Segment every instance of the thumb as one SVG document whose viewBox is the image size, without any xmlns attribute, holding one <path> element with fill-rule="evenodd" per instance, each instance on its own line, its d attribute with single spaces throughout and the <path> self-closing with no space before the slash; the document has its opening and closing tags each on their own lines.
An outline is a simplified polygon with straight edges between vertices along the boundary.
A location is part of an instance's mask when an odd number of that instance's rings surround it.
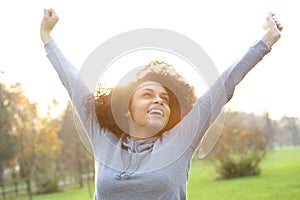
<svg viewBox="0 0 300 200">
<path fill-rule="evenodd" d="M 266 19 L 268 26 L 269 26 L 274 23 L 273 18 L 275 15 L 273 12 L 270 12 L 268 15 L 267 19 Z"/>
<path fill-rule="evenodd" d="M 268 17 L 267 15 L 266 20 L 263 26 L 264 29 L 266 30 L 270 28 L 275 25 L 273 18 L 275 14 L 273 12 L 269 12 Z"/>
<path fill-rule="evenodd" d="M 50 16 L 49 15 L 48 9 L 44 9 L 44 16 L 46 17 Z"/>
</svg>

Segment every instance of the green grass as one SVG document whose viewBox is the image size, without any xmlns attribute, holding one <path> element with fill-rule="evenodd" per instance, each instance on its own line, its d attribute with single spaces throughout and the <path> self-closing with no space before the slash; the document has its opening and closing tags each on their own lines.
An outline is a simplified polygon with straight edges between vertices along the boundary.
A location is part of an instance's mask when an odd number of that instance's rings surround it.
<svg viewBox="0 0 300 200">
<path fill-rule="evenodd" d="M 82 188 L 84 189 L 79 189 L 69 190 L 52 194 L 37 195 L 33 196 L 33 200 L 92 200 L 93 198 L 93 191 L 89 191 L 88 188 Z M 28 196 L 24 196 L 22 195 L 15 199 L 20 200 L 29 200 L 29 198 Z"/>
<path fill-rule="evenodd" d="M 44 195 L 40 195 L 39 198 L 34 198 L 34 200 L 61 200 L 80 200 L 89 199 L 93 199 L 93 193 L 88 194 L 90 193 L 89 192 L 87 188 L 83 188 L 85 189 L 70 190 L 65 192 L 54 194 Z"/>
<path fill-rule="evenodd" d="M 216 180 L 217 175 L 212 165 L 204 160 L 195 160 L 193 163 L 187 188 L 189 200 L 259 200 L 295 200 L 300 199 L 300 147 L 289 147 L 269 152 L 261 164 L 262 173 L 260 176 L 239 178 L 228 180 Z M 54 194 L 33 196 L 33 200 L 89 200 L 93 199 L 88 188 L 71 190 Z M 23 200 L 28 199 L 28 197 L 17 198 Z"/>
<path fill-rule="evenodd" d="M 261 164 L 262 174 L 259 176 L 239 178 L 228 180 L 216 180 L 217 175 L 214 171 L 212 166 L 204 161 L 195 161 L 192 166 L 188 187 L 188 199 L 217 200 L 261 200 L 291 200 L 300 199 L 300 147 L 295 148 L 291 147 L 274 151 L 268 153 L 266 157 Z"/>
</svg>

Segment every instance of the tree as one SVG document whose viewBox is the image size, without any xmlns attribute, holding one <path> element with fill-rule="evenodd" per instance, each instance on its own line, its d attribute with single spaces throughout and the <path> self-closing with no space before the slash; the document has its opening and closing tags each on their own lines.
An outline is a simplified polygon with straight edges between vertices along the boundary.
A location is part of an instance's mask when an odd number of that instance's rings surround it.
<svg viewBox="0 0 300 200">
<path fill-rule="evenodd" d="M 30 120 L 33 121 L 34 118 L 27 116 L 29 114 L 31 115 L 36 112 L 36 105 L 31 103 L 23 94 L 22 85 L 18 83 L 7 88 L 4 84 L 0 84 L 1 103 L 0 104 L 0 138 L 1 136 L 0 144 L 0 177 L 2 177 L 2 170 L 4 167 L 4 162 L 17 156 L 21 152 L 21 148 L 22 140 L 20 139 L 23 132 L 19 131 L 25 128 L 28 129 L 32 127 L 25 123 Z"/>
<path fill-rule="evenodd" d="M 252 114 L 241 113 L 237 112 L 229 112 L 227 114 L 226 121 L 223 128 L 220 138 L 218 142 L 208 157 L 215 165 L 216 170 L 220 177 L 218 178 L 227 179 L 236 177 L 258 175 L 260 172 L 259 164 L 264 155 L 266 154 L 268 142 L 268 137 L 263 131 L 265 122 L 262 117 L 258 117 Z M 214 126 L 221 126 L 217 122 Z M 208 131 L 213 131 L 213 128 Z"/>
<path fill-rule="evenodd" d="M 61 128 L 59 132 L 59 138 L 61 139 L 62 143 L 63 154 L 62 154 L 60 159 L 62 168 L 65 176 L 75 177 L 79 177 L 80 187 L 83 187 L 83 183 L 82 174 L 89 174 L 89 166 L 93 165 L 93 158 L 85 148 L 77 133 L 78 132 L 74 121 L 72 106 L 69 102 L 62 116 L 61 124 Z"/>
<path fill-rule="evenodd" d="M 295 146 L 300 145 L 300 132 L 299 119 L 292 117 L 283 116 L 279 121 L 280 125 L 281 140 L 287 145 L 293 145 Z"/>
<path fill-rule="evenodd" d="M 38 193 L 48 193 L 60 191 L 58 184 L 61 174 L 59 167 L 59 161 L 58 159 L 61 153 L 61 142 L 58 137 L 58 132 L 60 128 L 60 122 L 55 118 L 51 117 L 51 106 L 50 106 L 47 113 L 45 117 L 41 118 L 40 127 L 34 138 L 35 150 L 35 160 L 33 164 L 35 172 L 34 177 L 39 187 Z"/>
<path fill-rule="evenodd" d="M 265 133 L 268 138 L 269 143 L 268 146 L 269 148 L 273 149 L 273 147 L 278 145 L 277 141 L 276 140 L 276 136 L 278 133 L 278 125 L 277 121 L 271 120 L 269 116 L 269 113 L 266 113 L 263 120 L 265 121 L 262 131 Z"/>
<path fill-rule="evenodd" d="M 61 152 L 61 143 L 57 135 L 60 128 L 59 121 L 51 117 L 50 112 L 56 104 L 54 100 L 53 107 L 49 106 L 47 115 L 41 119 L 37 114 L 37 103 L 32 103 L 24 95 L 21 84 L 18 83 L 7 88 L 4 84 L 0 84 L 0 96 L 1 94 L 0 113 L 0 182 L 2 179 L 2 174 L 5 162 L 12 159 L 15 163 L 10 162 L 10 166 L 14 164 L 20 166 L 20 174 L 21 178 L 34 178 L 41 187 L 39 188 L 39 192 L 53 192 L 58 190 L 59 168 L 58 158 Z"/>
</svg>

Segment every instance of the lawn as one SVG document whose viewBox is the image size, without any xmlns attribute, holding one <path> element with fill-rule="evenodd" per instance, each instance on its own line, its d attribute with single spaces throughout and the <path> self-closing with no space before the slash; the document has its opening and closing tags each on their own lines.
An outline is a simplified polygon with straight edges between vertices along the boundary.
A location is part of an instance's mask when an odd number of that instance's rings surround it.
<svg viewBox="0 0 300 200">
<path fill-rule="evenodd" d="M 210 163 L 209 163 L 204 160 L 195 160 L 192 165 L 187 189 L 188 191 L 188 199 L 191 200 L 269 200 L 293 200 L 300 199 L 300 147 L 288 147 L 269 152 L 261 164 L 262 174 L 259 176 L 233 179 L 231 180 L 216 180 L 217 175 Z M 45 195 L 34 196 L 33 200 L 89 200 L 93 199 L 90 191 L 86 188 L 83 189 L 71 190 L 60 193 Z M 17 198 L 22 200 L 29 199 L 27 198 Z"/>
<path fill-rule="evenodd" d="M 215 200 L 267 200 L 293 200 L 300 199 L 300 147 L 295 148 L 291 147 L 289 148 L 285 148 L 278 150 L 269 152 L 261 164 L 262 173 L 260 176 L 240 178 L 229 180 L 216 180 L 217 175 L 212 166 L 204 161 L 195 161 L 192 166 L 188 187 L 188 199 Z"/>
</svg>

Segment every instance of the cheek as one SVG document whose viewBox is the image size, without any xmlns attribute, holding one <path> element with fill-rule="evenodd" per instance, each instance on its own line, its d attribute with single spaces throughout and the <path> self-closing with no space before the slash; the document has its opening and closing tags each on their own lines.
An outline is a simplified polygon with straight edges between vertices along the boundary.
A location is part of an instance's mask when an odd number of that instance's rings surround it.
<svg viewBox="0 0 300 200">
<path fill-rule="evenodd" d="M 147 124 L 147 117 L 146 110 L 145 112 L 146 107 L 143 102 L 135 103 L 137 102 L 132 101 L 129 107 L 129 112 L 130 110 L 132 120 L 137 124 L 141 126 L 143 126 Z"/>
<path fill-rule="evenodd" d="M 167 112 L 168 117 L 167 117 L 169 121 L 169 119 L 171 114 L 171 110 L 170 107 L 168 107 Z"/>
</svg>

